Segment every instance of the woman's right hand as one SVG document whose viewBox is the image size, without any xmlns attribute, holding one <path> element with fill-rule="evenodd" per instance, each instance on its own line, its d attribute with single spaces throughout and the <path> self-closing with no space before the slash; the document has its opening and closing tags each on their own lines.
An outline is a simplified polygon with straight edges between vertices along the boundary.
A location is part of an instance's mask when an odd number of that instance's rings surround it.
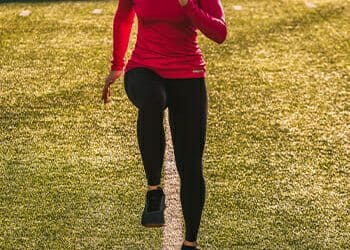
<svg viewBox="0 0 350 250">
<path fill-rule="evenodd" d="M 106 77 L 104 86 L 102 92 L 102 98 L 101 98 L 104 102 L 104 104 L 108 103 L 110 101 L 109 96 L 110 98 L 112 94 L 111 89 L 111 84 L 113 84 L 116 80 L 117 79 L 122 75 L 123 71 L 121 70 L 116 71 L 112 70 L 111 70 L 108 76 Z"/>
</svg>

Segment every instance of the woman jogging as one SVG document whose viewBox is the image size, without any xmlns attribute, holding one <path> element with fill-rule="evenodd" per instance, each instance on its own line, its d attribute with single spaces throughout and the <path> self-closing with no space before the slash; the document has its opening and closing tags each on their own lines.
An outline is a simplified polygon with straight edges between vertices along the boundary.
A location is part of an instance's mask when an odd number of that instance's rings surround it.
<svg viewBox="0 0 350 250">
<path fill-rule="evenodd" d="M 180 196 L 186 231 L 182 249 L 197 249 L 197 237 L 203 208 L 205 200 L 205 182 L 202 171 L 202 157 L 205 143 L 207 120 L 207 96 L 205 80 L 205 63 L 201 52 L 198 46 L 196 29 L 200 30 L 205 36 L 218 43 L 222 43 L 226 38 L 227 33 L 223 9 L 219 0 L 119 0 L 118 7 L 114 17 L 113 32 L 113 56 L 111 68 L 109 75 L 106 79 L 101 98 L 107 103 L 111 94 L 111 84 L 125 72 L 124 79 L 124 85 L 126 93 L 129 99 L 138 109 L 137 127 L 137 139 L 147 179 L 148 189 L 146 195 L 146 201 L 141 221 L 142 225 L 149 227 L 158 227 L 164 225 L 165 197 L 160 183 L 165 147 L 165 135 L 163 125 L 163 112 L 167 107 L 169 111 L 169 120 L 173 142 L 176 165 L 181 181 Z M 131 29 L 136 12 L 138 23 L 137 41 L 130 58 L 125 67 L 124 58 L 128 46 Z"/>
</svg>

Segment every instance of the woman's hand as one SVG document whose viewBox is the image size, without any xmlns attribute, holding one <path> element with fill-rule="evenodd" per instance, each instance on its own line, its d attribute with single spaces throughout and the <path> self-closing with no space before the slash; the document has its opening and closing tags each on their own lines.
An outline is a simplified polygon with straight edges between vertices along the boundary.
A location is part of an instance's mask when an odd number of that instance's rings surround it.
<svg viewBox="0 0 350 250">
<path fill-rule="evenodd" d="M 120 70 L 118 71 L 111 70 L 109 74 L 105 80 L 105 84 L 103 88 L 102 94 L 102 98 L 101 98 L 104 102 L 105 104 L 109 102 L 110 101 L 109 97 L 112 95 L 111 88 L 111 84 L 113 84 L 116 80 L 118 78 L 122 75 L 123 71 Z"/>
<path fill-rule="evenodd" d="M 179 0 L 179 3 L 183 8 L 186 4 L 187 6 L 188 1 L 189 0 Z"/>
</svg>

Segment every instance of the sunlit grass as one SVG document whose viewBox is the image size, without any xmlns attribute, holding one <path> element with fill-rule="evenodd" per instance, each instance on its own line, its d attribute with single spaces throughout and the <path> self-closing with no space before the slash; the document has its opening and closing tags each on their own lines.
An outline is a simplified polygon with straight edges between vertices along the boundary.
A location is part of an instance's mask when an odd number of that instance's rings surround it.
<svg viewBox="0 0 350 250">
<path fill-rule="evenodd" d="M 349 113 L 350 49 L 349 40 L 350 6 L 346 0 L 314 1 L 316 8 L 308 8 L 303 1 L 225 1 L 224 5 L 229 31 L 228 41 L 219 46 L 200 35 L 199 41 L 207 62 L 207 84 L 209 99 L 208 133 L 204 161 L 207 189 L 207 199 L 199 236 L 202 249 L 346 249 L 350 244 Z M 160 249 L 162 230 L 144 230 L 139 222 L 143 204 L 145 179 L 136 140 L 136 110 L 127 99 L 121 79 L 115 84 L 113 104 L 104 108 L 100 100 L 100 93 L 104 78 L 108 72 L 111 53 L 111 24 L 117 2 L 108 1 L 48 2 L 0 3 L 0 249 Z M 32 13 L 26 17 L 19 16 L 20 11 L 28 9 Z M 98 16 L 90 12 L 96 8 L 104 10 Z M 241 11 L 234 10 L 233 5 L 243 6 Z M 135 43 L 135 30 L 130 47 Z"/>
</svg>

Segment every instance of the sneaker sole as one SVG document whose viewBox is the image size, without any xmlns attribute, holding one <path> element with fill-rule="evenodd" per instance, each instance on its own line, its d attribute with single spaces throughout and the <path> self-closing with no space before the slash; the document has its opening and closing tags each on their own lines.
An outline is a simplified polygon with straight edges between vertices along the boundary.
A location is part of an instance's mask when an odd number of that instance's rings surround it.
<svg viewBox="0 0 350 250">
<path fill-rule="evenodd" d="M 144 212 L 146 211 L 145 208 L 142 215 L 141 224 L 146 227 L 161 227 L 165 225 L 164 216 L 164 212 L 166 207 L 165 202 L 165 196 L 162 201 L 162 209 L 159 211 L 152 212 L 148 213 Z"/>
<path fill-rule="evenodd" d="M 164 221 L 164 208 L 162 211 L 150 213 L 143 213 L 142 217 L 141 224 L 146 227 L 160 227 L 164 226 L 165 222 Z"/>
<path fill-rule="evenodd" d="M 151 228 L 157 228 L 162 227 L 166 224 L 143 224 L 144 227 Z"/>
</svg>

